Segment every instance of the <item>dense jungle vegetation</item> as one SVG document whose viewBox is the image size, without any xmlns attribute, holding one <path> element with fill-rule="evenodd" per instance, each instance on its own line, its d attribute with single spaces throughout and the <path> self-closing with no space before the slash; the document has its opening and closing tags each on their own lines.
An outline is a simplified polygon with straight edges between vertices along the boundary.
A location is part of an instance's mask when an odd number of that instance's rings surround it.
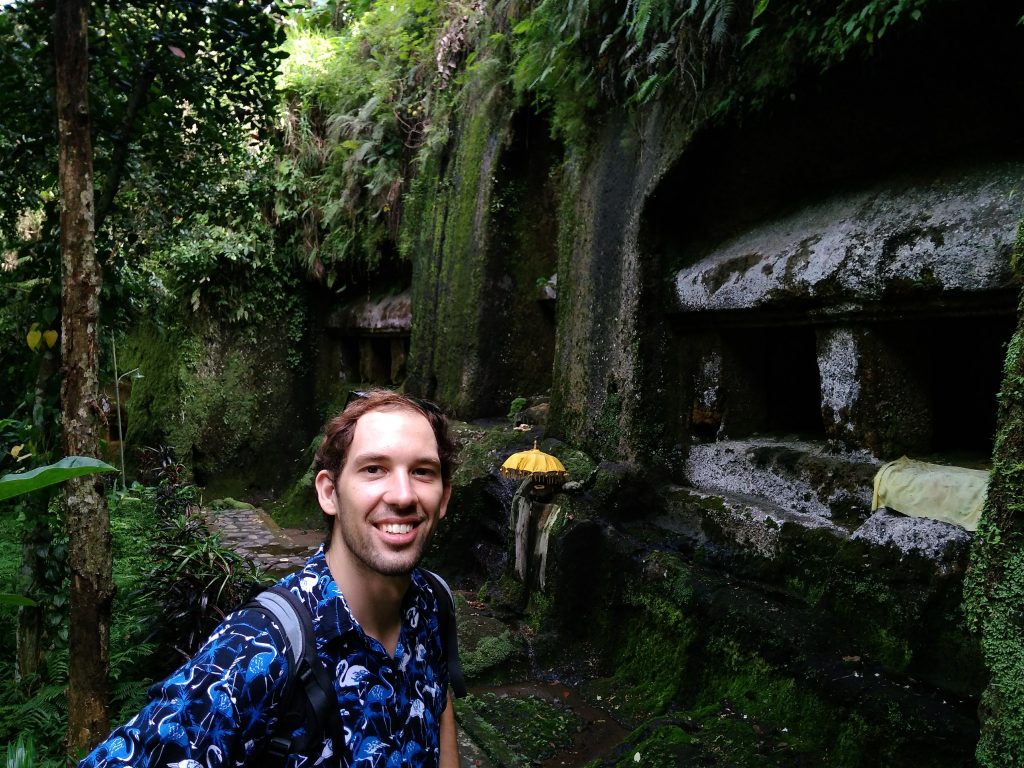
<svg viewBox="0 0 1024 768">
<path fill-rule="evenodd" d="M 414 277 L 412 264 L 433 203 L 445 190 L 444 169 L 471 105 L 503 99 L 507 112 L 527 104 L 545 116 L 567 162 L 585 152 L 609 109 L 637 118 L 659 99 L 685 105 L 690 129 L 767 109 L 797 78 L 871 55 L 881 39 L 897 37 L 942 4 L 944 0 L 749 0 L 314 0 L 264 3 L 182 0 L 161 3 L 97 1 L 88 4 L 89 76 L 96 252 L 101 269 L 96 422 L 102 457 L 121 468 L 122 447 L 129 474 L 107 474 L 103 492 L 110 510 L 115 594 L 111 614 L 108 712 L 113 723 L 139 708 L 148 682 L 163 677 L 262 576 L 211 537 L 194 514 L 203 490 L 241 459 L 254 435 L 277 428 L 244 383 L 258 364 L 240 357 L 213 388 L 200 372 L 203 349 L 231 343 L 258 351 L 271 337 L 286 350 L 282 375 L 309 378 L 317 312 L 344 297 L 397 290 Z M 62 458 L 61 325 L 76 320 L 63 315 L 58 156 L 52 1 L 15 0 L 0 6 L 0 366 L 0 473 L 22 472 Z M 84 745 L 65 744 L 69 716 L 64 696 L 76 649 L 68 647 L 69 535 L 59 493 L 50 488 L 0 503 L 0 670 L 0 744 L 8 744 L 7 765 L 60 765 Z M 1011 734 L 986 743 L 991 766 L 1020 746 L 1019 715 L 1008 714 Z M 132 423 L 121 426 L 120 399 L 134 381 Z M 203 443 L 203 422 L 223 423 L 219 438 Z M 1011 711 L 1020 694 L 994 711 L 993 719 Z M 988 619 L 988 603 L 975 616 L 980 630 Z M 287 436 L 305 448 L 313 433 Z M 1013 650 L 1000 645 L 992 657 L 1005 660 Z M 307 453 L 292 468 L 301 477 Z"/>
</svg>

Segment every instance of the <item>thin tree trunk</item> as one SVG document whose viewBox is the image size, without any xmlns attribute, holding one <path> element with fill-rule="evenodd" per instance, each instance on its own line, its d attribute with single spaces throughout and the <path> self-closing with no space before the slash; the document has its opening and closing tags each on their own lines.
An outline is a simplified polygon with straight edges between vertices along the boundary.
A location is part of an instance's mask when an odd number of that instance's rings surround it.
<svg viewBox="0 0 1024 768">
<path fill-rule="evenodd" d="M 61 210 L 62 290 L 62 351 L 63 373 L 61 395 L 65 451 L 69 455 L 98 455 L 98 330 L 101 275 L 95 252 L 93 177 L 88 102 L 87 0 L 60 0 L 56 3 L 55 44 Z M 68 750 L 72 756 L 95 744 L 110 729 L 106 709 L 109 656 L 108 641 L 113 589 L 109 517 L 101 484 L 92 476 L 66 484 L 65 508 L 69 542 L 69 566 L 71 583 L 69 641 L 70 662 L 68 696 L 69 710 Z"/>
<path fill-rule="evenodd" d="M 18 680 L 37 674 L 42 660 L 42 607 L 38 605 L 20 607 L 18 614 L 18 623 L 16 633 L 16 651 L 17 665 L 14 678 Z M 30 594 L 35 587 L 40 569 L 39 546 L 47 542 L 46 531 L 40 516 L 33 516 L 32 521 L 27 525 L 22 537 L 22 564 L 19 585 L 23 594 Z"/>
<path fill-rule="evenodd" d="M 17 665 L 14 678 L 21 679 L 38 673 L 43 654 L 42 605 L 19 607 L 16 633 Z M 22 561 L 19 583 L 22 593 L 28 595 L 34 590 L 39 581 L 44 563 L 38 554 L 39 545 L 48 543 L 49 537 L 41 513 L 37 509 L 22 535 Z M 48 444 L 46 425 L 44 421 L 44 403 L 47 396 L 47 383 L 58 373 L 59 361 L 55 350 L 45 350 L 42 354 L 36 378 L 32 413 L 33 428 L 44 444 Z"/>
</svg>

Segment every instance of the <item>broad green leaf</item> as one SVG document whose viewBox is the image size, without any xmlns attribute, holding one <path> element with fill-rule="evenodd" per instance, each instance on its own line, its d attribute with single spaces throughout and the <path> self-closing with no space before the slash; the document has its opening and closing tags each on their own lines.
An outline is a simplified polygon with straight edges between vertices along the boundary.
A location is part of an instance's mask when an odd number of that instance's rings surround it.
<svg viewBox="0 0 1024 768">
<path fill-rule="evenodd" d="M 0 593 L 0 606 L 29 607 L 35 606 L 36 602 L 24 596 L 10 593 Z"/>
<path fill-rule="evenodd" d="M 116 468 L 95 458 L 72 456 L 52 464 L 43 466 L 27 472 L 10 474 L 0 477 L 0 500 L 6 499 L 43 488 L 75 477 L 98 473 L 117 472 Z"/>
</svg>

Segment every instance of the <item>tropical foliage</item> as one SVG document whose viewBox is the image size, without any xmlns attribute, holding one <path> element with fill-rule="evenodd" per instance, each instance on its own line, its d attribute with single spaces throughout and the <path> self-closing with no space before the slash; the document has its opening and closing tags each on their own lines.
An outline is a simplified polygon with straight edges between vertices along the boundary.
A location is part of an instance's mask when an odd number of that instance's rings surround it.
<svg viewBox="0 0 1024 768">
<path fill-rule="evenodd" d="M 398 0 L 394 1 L 346 5 L 347 13 L 328 12 L 344 5 L 322 4 L 314 11 L 294 15 L 284 49 L 287 54 L 278 81 L 286 102 L 284 133 L 286 153 L 279 166 L 280 195 L 276 212 L 282 222 L 292 221 L 312 272 L 332 285 L 337 277 L 325 265 L 342 262 L 373 267 L 381 262 L 396 237 L 402 191 L 420 149 L 432 140 L 431 89 L 435 77 L 434 44 L 445 10 L 433 0 Z"/>
</svg>

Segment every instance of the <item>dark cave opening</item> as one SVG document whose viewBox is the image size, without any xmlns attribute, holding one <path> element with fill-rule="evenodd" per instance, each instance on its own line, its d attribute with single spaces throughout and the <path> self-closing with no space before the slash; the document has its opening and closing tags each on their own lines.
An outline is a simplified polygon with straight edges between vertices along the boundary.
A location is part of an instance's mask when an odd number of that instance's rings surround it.
<svg viewBox="0 0 1024 768">
<path fill-rule="evenodd" d="M 925 317 L 901 320 L 878 325 L 877 331 L 898 354 L 906 367 L 906 374 L 922 403 L 930 421 L 930 451 L 943 459 L 953 461 L 987 461 L 993 450 L 997 413 L 997 394 L 1000 388 L 1006 347 L 1016 325 L 1012 316 L 998 315 L 978 317 Z"/>
<path fill-rule="evenodd" d="M 721 334 L 726 361 L 723 370 L 724 407 L 723 418 L 723 432 L 730 438 L 742 438 L 760 434 L 798 437 L 802 439 L 824 439 L 825 433 L 821 413 L 821 397 L 814 328 L 807 324 L 764 328 L 752 327 L 732 329 Z"/>
</svg>

